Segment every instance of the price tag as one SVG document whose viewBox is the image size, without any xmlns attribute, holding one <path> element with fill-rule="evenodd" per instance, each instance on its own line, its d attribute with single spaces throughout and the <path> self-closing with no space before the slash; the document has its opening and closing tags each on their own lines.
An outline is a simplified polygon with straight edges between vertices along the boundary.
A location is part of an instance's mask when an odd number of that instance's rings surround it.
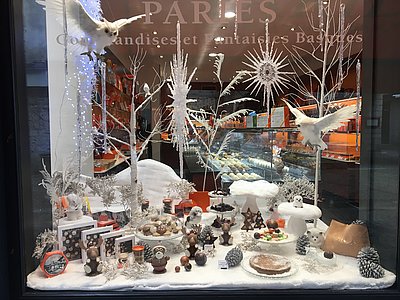
<svg viewBox="0 0 400 300">
<path fill-rule="evenodd" d="M 218 260 L 218 268 L 221 269 L 226 269 L 230 268 L 228 266 L 228 264 L 226 260 Z"/>
</svg>

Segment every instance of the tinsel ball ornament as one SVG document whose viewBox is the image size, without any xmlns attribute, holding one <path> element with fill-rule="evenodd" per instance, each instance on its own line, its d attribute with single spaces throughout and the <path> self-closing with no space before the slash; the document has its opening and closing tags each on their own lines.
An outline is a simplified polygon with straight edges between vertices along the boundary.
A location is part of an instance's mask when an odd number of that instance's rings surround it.
<svg viewBox="0 0 400 300">
<path fill-rule="evenodd" d="M 205 253 L 203 252 L 197 252 L 195 255 L 195 261 L 198 266 L 203 266 L 205 265 L 207 261 L 207 257 Z"/>
<path fill-rule="evenodd" d="M 226 262 L 227 261 L 229 268 L 239 265 L 243 258 L 243 254 L 242 250 L 238 247 L 236 245 L 236 247 L 229 250 L 225 257 Z"/>
</svg>

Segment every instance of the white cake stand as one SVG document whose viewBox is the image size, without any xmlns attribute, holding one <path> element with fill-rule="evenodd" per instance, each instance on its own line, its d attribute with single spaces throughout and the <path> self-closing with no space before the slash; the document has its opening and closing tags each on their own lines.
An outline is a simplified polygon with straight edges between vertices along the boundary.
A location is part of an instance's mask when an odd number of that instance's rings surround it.
<svg viewBox="0 0 400 300">
<path fill-rule="evenodd" d="M 305 220 L 316 219 L 320 218 L 322 214 L 321 210 L 317 206 L 308 204 L 303 204 L 303 208 L 297 208 L 293 206 L 293 203 L 288 202 L 286 203 L 281 203 L 278 207 L 278 212 L 281 214 L 290 216 L 286 226 L 286 232 L 299 236 L 303 235 L 307 231 L 307 226 Z"/>
</svg>

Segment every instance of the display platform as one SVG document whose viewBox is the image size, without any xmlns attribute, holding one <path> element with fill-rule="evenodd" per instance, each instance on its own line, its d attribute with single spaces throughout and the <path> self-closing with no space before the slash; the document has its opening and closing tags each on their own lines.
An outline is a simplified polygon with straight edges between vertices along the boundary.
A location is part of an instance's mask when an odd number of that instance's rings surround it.
<svg viewBox="0 0 400 300">
<path fill-rule="evenodd" d="M 244 252 L 245 259 L 253 254 L 262 253 L 279 254 L 289 259 L 296 268 L 296 272 L 292 272 L 287 276 L 272 277 L 268 276 L 260 276 L 243 267 L 248 265 L 245 262 L 229 269 L 219 269 L 218 264 L 233 247 L 242 241 L 241 237 L 246 231 L 240 230 L 238 225 L 236 228 L 231 231 L 234 245 L 230 246 L 220 246 L 217 239 L 215 243 L 215 257 L 208 256 L 205 266 L 197 266 L 194 260 L 190 261 L 193 267 L 191 271 L 185 271 L 181 265 L 180 272 L 175 272 L 175 267 L 180 265 L 180 258 L 184 253 L 173 253 L 167 250 L 166 255 L 171 257 L 166 267 L 167 272 L 163 274 L 153 274 L 151 265 L 147 262 L 148 270 L 143 279 L 127 279 L 120 271 L 114 279 L 107 281 L 106 277 L 102 274 L 95 276 L 86 276 L 81 261 L 73 261 L 69 263 L 64 273 L 52 278 L 46 278 L 42 271 L 38 268 L 27 276 L 27 287 L 38 290 L 78 290 L 93 291 L 118 290 L 122 291 L 133 290 L 164 290 L 197 289 L 237 290 L 244 289 L 375 289 L 387 288 L 395 284 L 396 276 L 391 272 L 386 270 L 383 279 L 363 278 L 359 273 L 356 258 L 337 255 L 335 266 L 321 264 L 310 255 L 303 256 L 295 253 L 295 242 L 278 245 L 271 245 L 264 243 L 259 243 L 260 251 L 248 251 Z M 209 225 L 214 218 L 214 214 L 204 213 L 203 221 Z M 219 236 L 221 230 L 213 228 L 215 236 Z M 168 249 L 172 248 L 170 242 L 164 244 Z M 257 231 L 250 231 L 247 233 L 252 234 Z M 180 239 L 173 242 L 178 244 Z"/>
</svg>

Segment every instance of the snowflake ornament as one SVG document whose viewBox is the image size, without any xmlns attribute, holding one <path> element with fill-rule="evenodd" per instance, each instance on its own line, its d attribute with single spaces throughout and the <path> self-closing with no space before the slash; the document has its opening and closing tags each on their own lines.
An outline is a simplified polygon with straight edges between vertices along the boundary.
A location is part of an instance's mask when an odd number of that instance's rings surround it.
<svg viewBox="0 0 400 300">
<path fill-rule="evenodd" d="M 265 22 L 265 29 L 266 33 L 265 40 L 265 51 L 259 42 L 260 50 L 260 54 L 254 49 L 254 54 L 249 51 L 246 57 L 250 62 L 242 62 L 253 70 L 246 72 L 252 76 L 244 81 L 245 82 L 251 81 L 247 88 L 253 87 L 251 93 L 256 92 L 256 95 L 263 87 L 263 106 L 267 105 L 267 112 L 269 115 L 270 105 L 270 99 L 272 98 L 273 90 L 277 93 L 283 91 L 281 86 L 286 88 L 289 81 L 285 76 L 286 75 L 292 74 L 292 72 L 285 72 L 280 70 L 288 65 L 288 63 L 284 63 L 287 57 L 287 56 L 281 59 L 282 51 L 278 54 L 277 49 L 274 49 L 274 41 L 270 47 L 269 38 L 269 22 L 268 18 Z"/>
<path fill-rule="evenodd" d="M 177 54 L 173 56 L 173 60 L 170 64 L 171 72 L 171 81 L 167 84 L 171 92 L 170 96 L 173 100 L 172 104 L 168 107 L 172 107 L 171 117 L 171 121 L 168 128 L 172 134 L 172 142 L 179 152 L 180 168 L 180 177 L 183 178 L 183 153 L 188 147 L 189 126 L 194 128 L 189 116 L 187 104 L 191 102 L 195 102 L 196 100 L 186 98 L 190 90 L 190 83 L 197 69 L 196 67 L 187 80 L 187 66 L 188 54 L 184 55 L 181 48 L 180 33 L 180 24 L 178 21 L 177 26 Z"/>
</svg>

